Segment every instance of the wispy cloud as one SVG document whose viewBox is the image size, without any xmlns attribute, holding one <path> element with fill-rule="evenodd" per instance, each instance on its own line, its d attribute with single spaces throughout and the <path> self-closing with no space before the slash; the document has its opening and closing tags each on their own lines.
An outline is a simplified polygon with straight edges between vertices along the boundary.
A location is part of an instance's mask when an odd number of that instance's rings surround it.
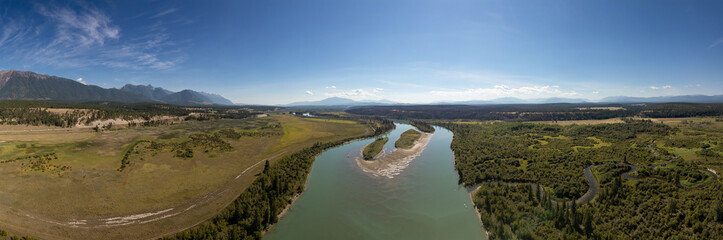
<svg viewBox="0 0 723 240">
<path fill-rule="evenodd" d="M 151 17 L 152 18 L 158 18 L 175 12 L 179 10 L 176 8 L 171 8 L 166 10 L 165 10 Z"/>
<path fill-rule="evenodd" d="M 669 89 L 673 87 L 669 85 L 668 85 L 662 86 L 663 89 Z"/>
<path fill-rule="evenodd" d="M 99 10 L 92 8 L 86 8 L 76 11 L 70 8 L 57 7 L 49 8 L 43 5 L 37 5 L 37 12 L 47 17 L 52 21 L 56 22 L 56 29 L 57 33 L 51 45 L 63 45 L 65 48 L 72 44 L 81 47 L 88 47 L 96 45 L 103 45 L 107 39 L 117 39 L 121 36 L 119 27 L 112 25 L 110 18 Z"/>
<path fill-rule="evenodd" d="M 313 95 L 315 94 L 311 91 L 307 90 L 306 92 L 305 90 L 305 94 L 309 95 Z"/>
<path fill-rule="evenodd" d="M 329 89 L 336 89 L 337 87 L 333 85 L 331 86 L 327 86 L 324 88 Z"/>
<path fill-rule="evenodd" d="M 159 22 L 146 26 L 132 29 L 131 32 L 124 32 L 119 25 L 114 24 L 110 16 L 100 9 L 82 1 L 76 1 L 72 4 L 61 6 L 53 4 L 36 4 L 34 9 L 40 18 L 28 22 L 24 16 L 0 16 L 0 53 L 17 62 L 27 65 L 41 64 L 57 67 L 66 67 L 70 68 L 103 66 L 113 68 L 165 70 L 174 68 L 187 58 L 170 38 Z M 160 13 L 170 14 L 169 10 Z"/>
<path fill-rule="evenodd" d="M 656 90 L 660 88 L 656 86 L 650 86 L 650 89 Z"/>
</svg>

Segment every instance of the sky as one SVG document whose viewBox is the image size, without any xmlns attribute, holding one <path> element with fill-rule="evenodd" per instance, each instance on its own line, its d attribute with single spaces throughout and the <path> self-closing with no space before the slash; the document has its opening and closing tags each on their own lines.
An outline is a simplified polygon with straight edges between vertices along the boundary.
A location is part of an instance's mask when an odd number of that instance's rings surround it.
<svg viewBox="0 0 723 240">
<path fill-rule="evenodd" d="M 383 99 L 406 103 L 484 100 L 508 97 L 527 99 L 558 97 L 598 100 L 610 96 L 630 96 L 643 97 L 697 94 L 712 95 L 723 93 L 723 1 L 459 1 L 455 0 L 433 1 L 350 1 L 344 0 L 314 1 L 134 1 L 48 1 L 0 0 L 0 70 L 17 69 L 64 77 L 107 88 L 120 87 L 126 84 L 149 84 L 175 91 L 190 89 L 220 94 L 236 103 L 255 104 L 280 104 L 337 97 L 371 101 Z"/>
</svg>

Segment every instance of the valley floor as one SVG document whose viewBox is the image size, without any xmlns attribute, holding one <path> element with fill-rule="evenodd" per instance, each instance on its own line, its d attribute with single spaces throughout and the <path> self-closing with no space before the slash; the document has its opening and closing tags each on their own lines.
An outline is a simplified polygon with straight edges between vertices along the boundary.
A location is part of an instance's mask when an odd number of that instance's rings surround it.
<svg viewBox="0 0 723 240">
<path fill-rule="evenodd" d="M 272 164 L 281 158 L 319 142 L 335 141 L 368 134 L 369 130 L 365 125 L 350 121 L 321 121 L 287 115 L 274 115 L 266 118 L 189 122 L 169 126 L 136 128 L 97 132 L 87 129 L 71 129 L 34 127 L 7 129 L 0 136 L 0 173 L 4 176 L 0 181 L 0 228 L 16 235 L 26 235 L 46 239 L 144 239 L 157 237 L 187 229 L 216 215 L 249 186 L 263 169 L 267 160 Z"/>
</svg>

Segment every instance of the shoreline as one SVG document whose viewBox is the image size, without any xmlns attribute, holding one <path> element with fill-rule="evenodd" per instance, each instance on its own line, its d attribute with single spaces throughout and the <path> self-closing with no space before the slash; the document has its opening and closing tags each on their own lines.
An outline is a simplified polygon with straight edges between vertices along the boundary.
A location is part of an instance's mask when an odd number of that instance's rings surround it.
<svg viewBox="0 0 723 240">
<path fill-rule="evenodd" d="M 305 180 L 303 190 L 299 193 L 292 196 L 291 200 L 281 212 L 277 216 L 277 220 L 274 224 L 270 224 L 268 228 L 262 231 L 262 237 L 264 236 L 274 228 L 291 209 L 295 203 L 307 190 L 311 172 L 310 170 Z M 357 141 L 365 139 L 364 137 L 360 137 L 345 141 L 337 147 L 351 143 Z M 314 156 L 314 161 L 323 153 L 332 148 L 329 148 Z M 370 134 L 368 130 L 365 134 Z M 383 151 L 379 152 L 383 154 Z M 313 169 L 313 162 L 312 167 Z M 363 152 L 363 147 L 362 150 Z"/>
<path fill-rule="evenodd" d="M 478 186 L 468 194 L 472 205 L 474 210 L 477 217 L 478 222 L 482 228 L 482 229 L 485 233 L 486 240 L 487 239 L 489 239 L 489 233 L 485 227 L 484 223 L 483 223 L 481 218 L 481 214 L 479 210 L 474 202 L 474 194 L 476 194 L 481 188 L 481 186 Z"/>
<path fill-rule="evenodd" d="M 262 231 L 262 237 L 264 236 L 274 228 L 291 209 L 292 207 L 295 203 L 306 191 L 308 186 L 309 179 L 310 174 L 308 174 L 304 184 L 303 190 L 299 193 L 295 194 L 290 200 L 290 201 L 286 206 L 277 216 L 277 222 L 272 224 L 266 229 Z M 321 154 L 318 154 L 314 157 L 316 158 Z"/>
<path fill-rule="evenodd" d="M 365 160 L 359 157 L 356 158 L 357 165 L 365 172 L 369 173 L 375 176 L 382 176 L 392 178 L 400 173 L 408 166 L 411 161 L 421 154 L 421 153 L 426 147 L 430 140 L 433 133 L 422 133 L 422 136 L 416 140 L 414 145 L 408 149 L 402 149 L 398 148 L 389 153 L 384 155 L 380 158 L 376 158 L 372 160 Z"/>
</svg>

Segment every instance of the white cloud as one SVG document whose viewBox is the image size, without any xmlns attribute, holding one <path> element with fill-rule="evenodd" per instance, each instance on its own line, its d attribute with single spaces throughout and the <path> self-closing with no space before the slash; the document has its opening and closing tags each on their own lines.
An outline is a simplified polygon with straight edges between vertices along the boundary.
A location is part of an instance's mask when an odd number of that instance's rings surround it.
<svg viewBox="0 0 723 240">
<path fill-rule="evenodd" d="M 522 98 L 537 97 L 576 97 L 580 95 L 574 91 L 563 91 L 558 88 L 560 87 L 550 86 L 529 86 L 514 88 L 504 85 L 496 85 L 491 88 L 477 88 L 460 90 L 444 91 L 431 91 L 430 93 L 434 95 L 453 98 L 454 99 L 481 100 L 490 99 L 501 97 L 518 97 Z"/>
<path fill-rule="evenodd" d="M 377 93 L 383 91 L 383 89 L 381 88 L 376 88 L 372 90 L 372 92 Z"/>
<path fill-rule="evenodd" d="M 34 9 L 41 17 L 30 21 L 26 20 L 24 15 L 14 16 L 8 16 L 0 15 L 0 55 L 6 56 L 19 64 L 31 66 L 38 64 L 64 68 L 87 67 L 101 66 L 113 68 L 165 70 L 174 68 L 178 64 L 186 59 L 186 55 L 180 50 L 180 46 L 171 41 L 164 23 L 158 20 L 154 23 L 151 18 L 145 19 L 149 24 L 136 27 L 132 30 L 133 35 L 124 36 L 120 27 L 114 24 L 110 16 L 101 10 L 91 5 L 81 1 L 73 1 L 65 5 L 59 5 L 52 3 L 36 4 Z M 169 14 L 173 11 L 167 10 L 161 13 Z"/>
<path fill-rule="evenodd" d="M 697 87 L 700 87 L 702 85 L 700 84 L 696 84 Z"/>
<path fill-rule="evenodd" d="M 337 87 L 333 85 L 331 86 L 324 87 L 327 89 L 336 89 Z"/>
<path fill-rule="evenodd" d="M 598 94 L 601 92 L 597 91 L 593 91 L 592 94 Z"/>
<path fill-rule="evenodd" d="M 57 7 L 47 8 L 43 5 L 38 5 L 37 9 L 40 14 L 45 16 L 56 22 L 56 37 L 51 45 L 79 44 L 84 47 L 89 47 L 95 45 L 103 45 L 106 40 L 120 38 L 120 29 L 116 26 L 112 25 L 110 18 L 103 13 L 98 9 L 88 8 L 76 12 L 70 8 Z"/>
<path fill-rule="evenodd" d="M 355 100 L 377 100 L 383 97 L 378 93 L 381 91 L 375 91 L 376 89 L 370 91 L 363 89 L 352 89 L 350 90 L 337 90 L 333 92 L 328 92 L 324 94 L 327 97 L 334 97 L 347 98 Z"/>
<path fill-rule="evenodd" d="M 311 91 L 307 90 L 306 92 L 305 90 L 305 94 L 309 95 L 313 95 L 315 94 Z"/>
<path fill-rule="evenodd" d="M 75 81 L 77 81 L 85 85 L 87 85 L 87 83 L 82 79 L 84 78 L 79 78 Z"/>
<path fill-rule="evenodd" d="M 670 89 L 673 87 L 669 85 L 664 85 L 659 87 L 657 86 L 650 86 L 649 88 L 654 90 L 665 89 Z"/>
</svg>

